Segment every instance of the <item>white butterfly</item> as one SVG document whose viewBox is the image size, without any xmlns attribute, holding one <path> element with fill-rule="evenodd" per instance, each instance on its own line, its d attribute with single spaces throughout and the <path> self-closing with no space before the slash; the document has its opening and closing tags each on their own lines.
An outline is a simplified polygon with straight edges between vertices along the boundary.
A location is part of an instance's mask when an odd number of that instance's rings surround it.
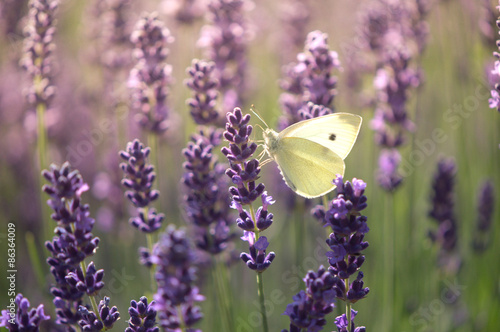
<svg viewBox="0 0 500 332">
<path fill-rule="evenodd" d="M 273 160 L 277 163 L 286 184 L 297 194 L 307 198 L 315 198 L 326 194 L 337 187 L 332 183 L 338 173 L 343 175 L 345 167 L 344 160 L 351 150 L 357 138 L 362 121 L 360 116 L 347 113 L 335 113 L 295 123 L 279 133 L 269 128 L 264 131 L 264 149 Z"/>
</svg>

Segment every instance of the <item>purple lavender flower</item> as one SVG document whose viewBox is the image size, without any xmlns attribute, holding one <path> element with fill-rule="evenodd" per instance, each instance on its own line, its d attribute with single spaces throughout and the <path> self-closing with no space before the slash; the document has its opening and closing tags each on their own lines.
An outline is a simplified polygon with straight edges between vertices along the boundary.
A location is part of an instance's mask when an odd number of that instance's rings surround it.
<svg viewBox="0 0 500 332">
<path fill-rule="evenodd" d="M 309 271 L 304 279 L 306 286 L 306 291 L 302 290 L 293 297 L 294 302 L 288 304 L 284 314 L 290 316 L 290 332 L 298 332 L 307 329 L 307 331 L 320 331 L 326 323 L 325 316 L 333 311 L 335 299 L 335 292 L 333 288 L 335 281 L 335 277 L 321 265 L 317 272 Z M 284 332 L 288 330 L 281 330 Z"/>
<path fill-rule="evenodd" d="M 168 129 L 167 119 L 169 111 L 169 107 L 166 102 L 168 94 L 168 85 L 171 80 L 171 66 L 164 63 L 169 53 L 167 45 L 173 41 L 170 32 L 158 18 L 156 13 L 145 14 L 137 23 L 134 31 L 131 36 L 131 40 L 135 47 L 133 54 L 137 62 L 135 66 L 130 73 L 128 84 L 133 97 L 132 107 L 138 111 L 138 122 L 146 130 L 159 134 L 164 132 Z"/>
<path fill-rule="evenodd" d="M 282 58 L 287 62 L 291 60 L 291 56 L 295 54 L 302 48 L 303 42 L 306 38 L 306 29 L 310 19 L 310 5 L 307 1 L 293 0 L 289 0 L 280 4 L 280 20 L 283 27 L 279 30 L 282 31 L 280 38 L 282 40 L 279 51 Z"/>
<path fill-rule="evenodd" d="M 396 158 L 396 151 L 386 151 L 397 149 L 405 143 L 407 132 L 414 132 L 415 126 L 408 116 L 407 106 L 411 91 L 420 85 L 422 80 L 420 70 L 412 63 L 425 49 L 428 31 L 427 24 L 424 19 L 428 12 L 429 7 L 426 0 L 418 1 L 411 3 L 396 1 L 378 0 L 368 7 L 364 14 L 362 22 L 364 45 L 365 51 L 356 53 L 369 56 L 365 61 L 358 60 L 366 64 L 362 67 L 374 70 L 376 74 L 373 81 L 376 92 L 375 103 L 375 114 L 371 124 L 375 132 L 375 141 L 382 147 L 383 151 L 380 156 L 378 175 L 379 183 L 383 189 L 390 191 L 397 189 L 402 182 L 403 178 L 399 172 L 400 158 Z"/>
<path fill-rule="evenodd" d="M 365 256 L 361 254 L 369 245 L 364 239 L 365 234 L 369 231 L 367 224 L 367 217 L 360 214 L 367 206 L 367 199 L 364 193 L 367 184 L 359 179 L 354 178 L 351 183 L 347 180 L 344 184 L 342 176 L 338 175 L 333 182 L 337 187 L 337 197 L 330 202 L 329 209 L 325 211 L 324 206 L 318 206 L 313 210 L 313 214 L 323 225 L 331 227 L 332 232 L 326 242 L 331 250 L 326 253 L 330 265 L 329 271 L 333 277 L 332 288 L 335 297 L 348 303 L 349 308 L 354 303 L 363 298 L 368 294 L 370 288 L 364 287 L 363 274 L 360 269 L 365 260 Z M 349 283 L 349 278 L 358 271 L 356 279 Z M 345 288 L 348 283 L 349 289 Z"/>
<path fill-rule="evenodd" d="M 284 67 L 286 78 L 280 82 L 281 88 L 285 91 L 280 97 L 280 102 L 284 115 L 280 120 L 280 128 L 286 127 L 296 122 L 303 120 L 305 118 L 300 116 L 301 109 L 305 108 L 302 112 L 311 114 L 310 109 L 312 106 L 307 105 L 308 101 L 324 107 L 329 110 L 321 110 L 321 116 L 333 112 L 333 101 L 336 94 L 336 88 L 337 78 L 332 75 L 332 70 L 340 68 L 340 63 L 336 52 L 329 50 L 327 42 L 327 34 L 317 31 L 313 31 L 308 34 L 303 53 L 299 53 L 297 57 L 297 62 Z"/>
<path fill-rule="evenodd" d="M 177 230 L 171 224 L 167 229 L 153 249 L 152 262 L 158 266 L 155 275 L 158 286 L 158 290 L 154 297 L 156 303 L 152 306 L 157 312 L 160 325 L 167 330 L 175 330 L 181 328 L 189 328 L 203 317 L 199 307 L 195 306 L 195 302 L 204 300 L 195 284 L 197 270 L 194 266 L 196 257 L 184 230 Z"/>
<path fill-rule="evenodd" d="M 414 124 L 408 118 L 406 107 L 409 88 L 418 86 L 420 81 L 419 74 L 409 67 L 410 56 L 405 51 L 390 51 L 386 60 L 387 66 L 379 69 L 375 78 L 374 84 L 378 92 L 377 98 L 378 102 L 374 118 L 371 124 L 375 132 L 375 140 L 383 149 L 380 155 L 379 160 L 378 180 L 381 187 L 389 191 L 393 191 L 402 183 L 403 177 L 399 174 L 398 170 L 401 159 L 396 149 L 405 143 L 405 132 L 414 130 Z"/>
<path fill-rule="evenodd" d="M 478 22 L 479 30 L 484 41 L 485 45 L 493 45 L 495 42 L 495 31 L 492 23 L 496 21 L 496 16 L 494 11 L 494 7 L 492 5 L 490 0 L 482 0 L 481 5 L 479 18 Z"/>
<path fill-rule="evenodd" d="M 28 101 L 32 106 L 40 104 L 47 106 L 54 97 L 56 89 L 53 84 L 52 79 L 54 72 L 53 52 L 55 47 L 54 41 L 55 27 L 55 17 L 59 2 L 58 0 L 31 0 L 29 3 L 28 21 L 24 31 L 25 35 L 24 46 L 24 56 L 21 60 L 20 64 L 28 73 L 32 82 L 27 91 L 27 97 Z"/>
<path fill-rule="evenodd" d="M 232 111 L 235 107 L 241 106 L 246 90 L 246 80 L 245 82 L 247 62 L 246 53 L 248 35 L 247 28 L 244 20 L 245 0 L 213 0 L 208 3 L 209 18 L 210 24 L 203 27 L 201 33 L 198 45 L 206 50 L 206 58 L 215 63 L 215 76 L 219 82 L 219 89 L 221 93 L 222 101 L 222 111 L 225 113 Z"/>
<path fill-rule="evenodd" d="M 150 148 L 144 146 L 139 140 L 135 139 L 134 141 L 127 144 L 126 151 L 120 151 L 120 157 L 127 162 L 119 164 L 124 173 L 124 178 L 121 184 L 128 189 L 124 194 L 138 210 L 138 216 L 130 219 L 130 224 L 145 233 L 151 233 L 156 231 L 160 228 L 164 218 L 163 213 L 157 213 L 154 208 L 148 208 L 149 205 L 159 197 L 159 191 L 152 189 L 153 183 L 156 177 L 153 166 L 146 162 L 150 152 Z"/>
<path fill-rule="evenodd" d="M 89 296 L 97 295 L 100 289 L 104 288 L 104 283 L 102 281 L 104 274 L 104 269 L 97 270 L 95 267 L 94 262 L 92 262 L 88 265 L 85 274 L 80 268 L 75 272 L 69 272 L 66 277 L 66 281 L 71 287 L 76 289 L 81 292 L 85 292 Z"/>
<path fill-rule="evenodd" d="M 441 159 L 438 164 L 436 172 L 434 176 L 432 184 L 431 205 L 431 209 L 428 215 L 437 222 L 437 230 L 429 230 L 429 238 L 439 246 L 438 265 L 448 272 L 453 274 L 457 272 L 461 265 L 461 259 L 456 251 L 458 238 L 456 217 L 454 211 L 454 191 L 456 168 L 455 163 L 453 159 Z"/>
<path fill-rule="evenodd" d="M 359 327 L 355 327 L 354 323 L 354 319 L 358 312 L 352 309 L 351 310 L 351 323 L 349 324 L 345 313 L 337 317 L 335 321 L 336 326 L 338 330 L 336 331 L 341 332 L 347 332 L 351 331 L 356 332 L 365 332 L 366 330 L 365 326 Z"/>
<path fill-rule="evenodd" d="M 186 101 L 190 108 L 190 113 L 195 122 L 200 125 L 212 124 L 213 125 L 217 124 L 220 117 L 216 106 L 218 95 L 219 82 L 216 76 L 215 67 L 215 63 L 196 59 L 192 61 L 192 66 L 186 70 L 190 77 L 185 83 L 193 92 L 193 97 Z"/>
<path fill-rule="evenodd" d="M 30 308 L 30 301 L 20 293 L 16 297 L 14 302 L 12 302 L 7 306 L 8 310 L 2 310 L 0 318 L 0 327 L 5 327 L 10 331 L 30 331 L 37 332 L 41 323 L 45 320 L 49 320 L 51 318 L 44 313 L 44 305 L 40 304 L 37 308 Z M 15 309 L 17 306 L 17 313 Z"/>
<path fill-rule="evenodd" d="M 186 214 L 189 222 L 195 226 L 196 247 L 212 254 L 217 254 L 223 251 L 227 246 L 228 241 L 232 238 L 229 227 L 229 197 L 227 191 L 221 189 L 228 186 L 224 172 L 226 167 L 218 163 L 212 152 L 214 145 L 220 143 L 222 133 L 217 130 L 208 132 L 200 131 L 198 135 L 193 135 L 187 147 L 182 151 L 187 161 L 182 165 L 185 170 L 182 181 L 187 190 L 184 200 L 186 208 Z"/>
<path fill-rule="evenodd" d="M 250 254 L 244 253 L 240 256 L 250 268 L 267 268 L 274 258 L 275 254 L 272 252 L 266 256 L 267 241 L 259 239 L 259 232 L 263 231 L 269 227 L 272 223 L 273 215 L 267 211 L 268 206 L 274 203 L 271 196 L 268 196 L 263 183 L 256 184 L 260 171 L 259 161 L 256 159 L 251 159 L 257 147 L 256 143 L 251 141 L 249 137 L 252 131 L 252 126 L 248 124 L 250 120 L 250 115 L 243 116 L 241 109 L 235 108 L 233 112 L 227 114 L 227 119 L 226 130 L 223 135 L 229 143 L 229 147 L 223 147 L 222 152 L 229 161 L 230 165 L 226 172 L 235 186 L 231 187 L 229 191 L 232 196 L 232 201 L 231 206 L 239 211 L 239 216 L 236 223 L 242 230 L 256 233 L 253 240 L 247 237 L 250 249 Z M 253 211 L 253 203 L 260 197 L 263 205 L 258 208 L 255 214 L 244 209 L 245 206 Z M 269 264 L 259 265 L 254 264 L 257 256 L 263 257 L 268 257 Z"/>
<path fill-rule="evenodd" d="M 476 226 L 476 230 L 474 234 L 473 245 L 474 251 L 481 252 L 487 249 L 491 243 L 492 239 L 490 235 L 491 231 L 492 220 L 495 204 L 495 192 L 493 182 L 488 180 L 483 183 L 480 188 L 477 203 L 477 213 L 478 211 Z"/>
<path fill-rule="evenodd" d="M 491 97 L 489 100 L 489 107 L 492 108 L 496 108 L 500 113 L 500 97 L 499 93 L 500 89 L 500 84 L 496 83 L 493 90 L 491 90 Z M 494 57 L 497 59 L 494 64 L 494 68 L 491 73 L 498 78 L 500 77 L 500 53 L 498 52 L 493 52 Z M 496 22 L 497 28 L 500 29 L 500 15 L 498 19 Z M 496 44 L 497 44 L 498 49 L 500 52 L 500 39 L 498 39 Z M 500 2 L 498 7 L 497 5 L 497 9 L 500 10 Z"/>
<path fill-rule="evenodd" d="M 89 311 L 86 307 L 82 306 L 79 307 L 79 311 L 81 315 L 82 319 L 77 324 L 85 331 L 98 332 L 103 330 L 103 329 L 107 330 L 112 328 L 114 324 L 119 318 L 119 313 L 116 306 L 109 308 L 109 298 L 105 297 L 100 302 L 98 306 L 98 315 L 91 311 Z"/>
<path fill-rule="evenodd" d="M 165 14 L 172 17 L 177 21 L 183 24 L 191 24 L 195 21 L 200 19 L 206 11 L 206 1 L 202 0 L 164 0 L 160 3 L 160 7 Z"/>
<path fill-rule="evenodd" d="M 86 18 L 89 32 L 89 38 L 97 41 L 97 46 L 92 48 L 93 53 L 91 54 L 92 60 L 103 67 L 106 81 L 105 88 L 112 88 L 111 82 L 117 79 L 116 75 L 123 74 L 123 70 L 131 64 L 131 43 L 130 39 L 131 29 L 130 19 L 131 9 L 131 0 L 104 0 L 92 4 L 89 17 Z"/>
<path fill-rule="evenodd" d="M 388 191 L 394 190 L 402 183 L 403 177 L 399 174 L 398 170 L 401 160 L 401 155 L 397 149 L 383 149 L 380 154 L 378 162 L 377 180 L 380 186 L 384 189 Z"/>
<path fill-rule="evenodd" d="M 95 295 L 104 285 L 102 281 L 104 271 L 96 269 L 92 261 L 83 273 L 82 268 L 82 263 L 86 257 L 93 255 L 99 242 L 99 238 L 93 236 L 91 232 L 95 221 L 90 217 L 88 205 L 81 202 L 81 195 L 90 188 L 84 181 L 78 170 L 72 170 L 71 165 L 67 162 L 60 167 L 51 164 L 50 171 L 45 170 L 41 173 L 51 184 L 43 186 L 43 191 L 51 196 L 47 203 L 54 211 L 52 217 L 58 224 L 55 230 L 56 236 L 45 244 L 52 256 L 47 259 L 51 272 L 55 276 L 56 286 L 51 288 L 57 315 L 56 324 L 73 325 L 83 320 L 92 326 L 92 313 L 87 313 L 82 301 L 84 294 Z M 103 318 L 106 310 L 100 312 L 101 321 L 107 326 Z M 114 316 L 119 315 L 115 308 L 113 312 Z M 112 318 L 108 323 L 112 325 Z"/>
<path fill-rule="evenodd" d="M 250 231 L 244 231 L 244 235 L 241 239 L 249 243 L 249 250 L 250 254 L 245 253 L 241 253 L 240 258 L 246 263 L 247 267 L 258 272 L 262 272 L 266 270 L 271 264 L 275 257 L 275 253 L 273 252 L 266 254 L 267 247 L 270 245 L 265 236 L 261 236 L 256 242 L 255 239 L 255 233 Z"/>
<path fill-rule="evenodd" d="M 156 325 L 156 319 L 157 313 L 154 307 L 155 305 L 155 301 L 151 301 L 148 305 L 147 297 L 142 296 L 139 301 L 132 300 L 128 311 L 130 316 L 130 318 L 128 322 L 129 326 L 125 330 L 125 332 L 159 332 L 159 329 Z"/>
</svg>

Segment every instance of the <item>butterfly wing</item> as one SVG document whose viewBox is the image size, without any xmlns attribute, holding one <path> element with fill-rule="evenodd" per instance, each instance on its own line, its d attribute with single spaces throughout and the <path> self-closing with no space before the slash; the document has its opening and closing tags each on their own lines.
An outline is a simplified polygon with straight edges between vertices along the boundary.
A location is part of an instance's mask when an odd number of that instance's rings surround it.
<svg viewBox="0 0 500 332">
<path fill-rule="evenodd" d="M 336 113 L 302 121 L 294 124 L 288 127 L 279 133 L 279 139 L 291 137 L 301 138 L 312 141 L 334 151 L 343 161 L 350 152 L 357 138 L 362 121 L 361 117 L 357 115 L 346 113 Z"/>
<path fill-rule="evenodd" d="M 343 175 L 345 166 L 343 160 L 335 153 L 326 147 L 315 142 L 307 139 L 292 137 L 286 137 L 280 140 L 280 146 L 271 157 L 276 161 L 286 183 L 293 191 L 302 196 L 308 198 L 312 198 L 321 196 L 333 190 L 336 186 L 332 184 L 337 174 Z"/>
</svg>

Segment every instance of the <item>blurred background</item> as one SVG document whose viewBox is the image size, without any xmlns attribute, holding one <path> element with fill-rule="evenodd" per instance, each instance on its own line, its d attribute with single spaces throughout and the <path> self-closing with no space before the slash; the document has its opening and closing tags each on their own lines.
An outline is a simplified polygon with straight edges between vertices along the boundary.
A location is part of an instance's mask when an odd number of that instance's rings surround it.
<svg viewBox="0 0 500 332">
<path fill-rule="evenodd" d="M 340 64 L 330 72 L 336 77 L 335 98 L 329 106 L 333 111 L 360 114 L 364 121 L 356 144 L 346 160 L 345 180 L 361 179 L 367 183 L 368 208 L 364 211 L 370 231 L 365 238 L 371 245 L 365 250 L 364 281 L 371 293 L 352 307 L 357 310 L 356 323 L 374 331 L 496 331 L 500 322 L 499 208 L 494 209 L 486 228 L 480 230 L 483 184 L 488 180 L 497 192 L 488 206 L 497 207 L 500 184 L 500 113 L 489 107 L 490 92 L 497 81 L 493 74 L 498 29 L 494 23 L 499 14 L 494 1 L 447 0 L 443 1 L 256 0 L 243 2 L 245 54 L 244 93 L 240 100 L 243 113 L 250 113 L 251 104 L 272 128 L 279 128 L 284 109 L 281 103 L 287 64 L 300 62 L 308 32 L 319 30 L 327 35 L 328 49 L 337 52 Z M 149 271 L 139 263 L 138 247 L 146 245 L 146 237 L 127 223 L 135 210 L 122 194 L 119 152 L 136 137 L 147 143 L 147 133 L 138 125 L 131 99 L 129 75 L 135 63 L 130 35 L 143 12 L 156 12 L 173 38 L 166 61 L 172 68 L 167 99 L 169 128 L 158 137 L 158 146 L 154 151 L 160 196 L 155 206 L 166 215 L 165 223 L 190 228 L 185 215 L 182 179 L 184 158 L 181 151 L 197 128 L 186 102 L 193 94 L 184 83 L 193 59 L 212 60 L 203 32 L 216 21 L 204 1 L 65 0 L 60 3 L 56 16 L 51 82 L 56 91 L 44 116 L 48 140 L 47 164 L 70 161 L 91 188 L 83 197 L 96 221 L 93 233 L 101 239 L 98 250 L 92 258 L 98 268 L 104 268 L 106 285 L 99 296 L 109 296 L 122 315 L 115 329 L 127 327 L 129 301 L 146 294 L 150 299 Z M 28 99 L 31 76 L 20 66 L 29 1 L 3 0 L 0 6 L 0 195 L 1 219 L 0 244 L 2 252 L 7 252 L 7 223 L 15 222 L 17 246 L 17 291 L 29 298 L 33 307 L 43 302 L 48 314 L 55 317 L 49 289 L 54 280 L 45 261 L 49 254 L 43 244 L 52 236 L 51 227 L 44 225 L 41 203 L 49 197 L 41 193 L 40 166 L 37 150 L 37 116 Z M 309 213 L 321 200 L 293 199 L 293 194 L 284 186 L 273 162 L 263 167 L 261 180 L 277 203 L 270 207 L 275 223 L 264 233 L 277 257 L 269 269 L 263 273 L 270 330 L 289 328 L 289 317 L 282 314 L 294 294 L 305 288 L 302 279 L 307 271 L 329 263 L 323 254 L 328 233 Z M 230 277 L 236 331 L 258 331 L 260 319 L 255 276 L 237 256 L 249 246 L 239 239 L 242 231 L 233 225 L 236 236 L 224 254 Z M 381 150 L 377 112 L 383 104 L 392 105 L 402 103 L 410 123 L 402 121 L 404 144 L 398 145 L 400 184 L 389 190 L 381 185 L 379 157 Z M 439 161 L 453 159 L 456 169 L 451 195 L 453 214 L 453 248 L 442 248 L 447 236 L 429 214 L 433 205 L 433 183 Z M 384 43 L 404 45 L 407 64 L 401 75 L 415 75 L 405 88 L 404 100 L 390 101 L 383 92 L 384 72 L 394 74 L 394 66 L 384 62 Z M 209 267 L 199 265 L 199 288 L 206 298 L 200 305 L 205 318 L 195 326 L 207 332 L 220 329 Z M 376 33 L 399 16 L 413 19 L 411 24 L 381 38 L 376 46 Z M 345 305 L 339 303 L 334 314 L 328 315 L 325 330 L 335 330 L 334 317 L 342 313 Z M 260 121 L 253 115 L 254 139 L 261 140 Z M 1 308 L 7 303 L 7 292 L 0 292 Z M 227 162 L 217 147 L 214 151 L 221 163 Z M 1 290 L 9 285 L 2 271 Z M 6 272 L 6 259 L 2 258 L 0 265 Z"/>
</svg>

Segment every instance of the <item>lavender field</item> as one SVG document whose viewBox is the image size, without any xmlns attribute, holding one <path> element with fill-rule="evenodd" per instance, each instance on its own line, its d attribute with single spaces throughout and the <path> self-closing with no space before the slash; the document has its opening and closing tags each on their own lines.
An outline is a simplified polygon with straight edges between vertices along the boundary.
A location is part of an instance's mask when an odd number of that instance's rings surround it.
<svg viewBox="0 0 500 332">
<path fill-rule="evenodd" d="M 500 181 L 500 1 L 480 0 L 302 0 L 88 0 L 1 0 L 0 5 L 0 263 L 0 330 L 13 331 L 271 331 L 307 332 L 326 331 L 498 331 L 500 323 L 500 213 L 498 208 Z M 334 113 L 352 113 L 364 119 L 352 151 L 347 147 L 342 133 L 327 133 L 345 154 L 334 152 L 337 167 L 345 157 L 345 172 L 328 179 L 337 189 L 309 200 L 289 189 L 262 141 L 267 125 L 278 132 L 301 121 L 319 118 Z M 320 168 L 306 143 L 296 148 L 310 159 L 304 177 L 338 173 Z M 299 161 L 290 156 L 286 164 L 293 168 Z"/>
</svg>

